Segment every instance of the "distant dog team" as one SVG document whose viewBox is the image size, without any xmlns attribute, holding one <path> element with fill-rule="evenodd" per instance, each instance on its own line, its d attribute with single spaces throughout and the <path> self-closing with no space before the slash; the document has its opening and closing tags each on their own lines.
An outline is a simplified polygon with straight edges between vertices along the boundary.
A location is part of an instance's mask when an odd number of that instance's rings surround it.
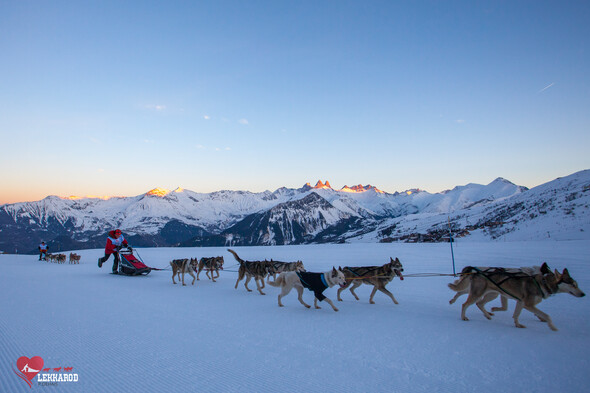
<svg viewBox="0 0 590 393">
<path fill-rule="evenodd" d="M 45 257 L 45 261 L 49 262 L 62 264 L 66 262 L 67 256 L 64 254 L 53 254 L 47 253 Z"/>
</svg>

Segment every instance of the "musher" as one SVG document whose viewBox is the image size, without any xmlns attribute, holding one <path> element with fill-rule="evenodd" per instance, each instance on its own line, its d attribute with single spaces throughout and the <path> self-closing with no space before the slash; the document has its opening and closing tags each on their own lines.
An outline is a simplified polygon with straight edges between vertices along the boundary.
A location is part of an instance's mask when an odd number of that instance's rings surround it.
<svg viewBox="0 0 590 393">
<path fill-rule="evenodd" d="M 120 260 L 119 251 L 122 247 L 129 247 L 127 242 L 119 229 L 109 231 L 105 248 L 105 256 L 98 259 L 98 267 L 101 268 L 103 263 L 105 263 L 109 258 L 111 254 L 114 254 L 114 260 L 112 270 L 112 274 L 118 274 L 118 265 Z"/>
<path fill-rule="evenodd" d="M 38 248 L 39 250 L 40 255 L 39 256 L 39 261 L 44 260 L 46 261 L 47 259 L 48 245 L 43 241 L 42 241 Z"/>
</svg>

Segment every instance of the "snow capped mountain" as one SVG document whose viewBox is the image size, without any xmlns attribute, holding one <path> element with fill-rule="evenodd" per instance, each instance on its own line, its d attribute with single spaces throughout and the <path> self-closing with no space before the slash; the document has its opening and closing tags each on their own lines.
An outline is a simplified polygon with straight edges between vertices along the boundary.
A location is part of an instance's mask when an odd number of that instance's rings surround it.
<svg viewBox="0 0 590 393">
<path fill-rule="evenodd" d="M 198 239 L 185 245 L 202 245 L 204 240 L 206 245 L 213 244 L 246 245 L 275 245 L 308 243 L 316 241 L 327 230 L 350 220 L 353 216 L 335 207 L 315 192 L 307 193 L 305 197 L 281 203 L 264 212 L 253 214 L 223 232 L 217 239 Z"/>
<path fill-rule="evenodd" d="M 59 244 L 65 248 L 75 244 L 79 248 L 103 246 L 105 232 L 117 226 L 137 245 L 163 246 L 179 244 L 194 245 L 222 245 L 228 242 L 241 245 L 262 244 L 290 244 L 343 241 L 382 241 L 440 239 L 450 219 L 457 232 L 473 234 L 484 231 L 487 238 L 514 236 L 533 238 L 552 236 L 563 238 L 586 236 L 586 227 L 571 223 L 587 218 L 590 172 L 586 170 L 529 190 L 499 177 L 488 185 L 470 184 L 433 194 L 417 189 L 391 194 L 370 185 L 347 186 L 335 191 L 328 181 L 318 181 L 314 187 L 307 184 L 298 189 L 280 188 L 273 192 L 223 191 L 199 193 L 179 188 L 172 190 L 156 188 L 135 197 L 87 198 L 50 196 L 40 201 L 0 205 L 0 250 L 34 250 L 41 239 Z M 557 223 L 568 230 L 564 232 L 554 228 Z M 489 229 L 492 222 L 499 228 Z M 530 223 L 530 228 L 525 231 L 525 223 Z"/>
<path fill-rule="evenodd" d="M 547 183 L 531 189 L 527 192 L 502 201 L 496 201 L 488 206 L 481 207 L 473 217 L 479 218 L 479 222 L 494 222 L 499 224 L 487 233 L 494 238 L 501 237 L 512 240 L 528 240 L 548 238 L 559 240 L 571 240 L 588 239 L 590 232 L 590 170 L 586 170 Z"/>
<path fill-rule="evenodd" d="M 466 204 L 464 208 L 444 212 L 443 206 L 449 205 L 443 198 L 438 205 L 423 209 L 420 213 L 386 220 L 373 232 L 358 239 L 362 241 L 435 241 L 448 240 L 449 222 L 456 237 L 463 237 L 472 239 L 531 240 L 549 239 L 560 240 L 573 240 L 588 239 L 590 235 L 590 170 L 585 170 L 563 178 L 559 178 L 529 190 L 522 188 L 515 193 L 507 180 L 498 179 L 486 186 L 488 192 L 476 192 L 472 198 L 480 202 Z M 444 194 L 447 198 L 451 192 L 456 192 L 449 200 L 458 200 L 462 186 Z M 488 193 L 499 197 L 486 203 L 483 197 Z M 474 188 L 471 184 L 466 189 Z"/>
<path fill-rule="evenodd" d="M 481 204 L 485 204 L 494 201 L 499 201 L 519 194 L 527 190 L 527 187 L 517 186 L 502 178 L 498 178 L 486 186 L 472 183 L 463 186 L 457 186 L 452 190 L 444 191 L 439 194 L 431 195 L 430 197 L 418 198 L 424 201 L 428 200 L 429 205 L 418 209 L 421 211 L 435 213 L 449 213 L 458 210 Z"/>
</svg>

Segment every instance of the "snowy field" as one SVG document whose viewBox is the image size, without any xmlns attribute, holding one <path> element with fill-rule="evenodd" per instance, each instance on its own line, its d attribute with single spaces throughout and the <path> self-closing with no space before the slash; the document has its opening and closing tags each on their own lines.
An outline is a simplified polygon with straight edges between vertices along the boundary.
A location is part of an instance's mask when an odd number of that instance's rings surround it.
<svg viewBox="0 0 590 393">
<path fill-rule="evenodd" d="M 168 268 L 168 261 L 175 258 L 224 255 L 226 269 L 215 284 L 202 275 L 196 286 L 172 285 L 171 271 L 153 271 L 149 276 L 129 277 L 110 275 L 111 259 L 100 270 L 95 262 L 103 250 L 82 250 L 81 265 L 44 263 L 35 256 L 0 255 L 0 392 L 53 392 L 361 392 L 587 392 L 590 386 L 590 301 L 561 293 L 545 301 L 538 307 L 549 314 L 560 331 L 554 332 L 525 310 L 520 319 L 527 329 L 516 329 L 512 321 L 513 301 L 508 312 L 498 313 L 488 322 L 474 305 L 468 311 L 469 322 L 460 320 L 461 299 L 452 306 L 447 303 L 454 294 L 447 286 L 453 277 L 410 277 L 416 273 L 452 273 L 449 244 L 351 244 L 234 248 L 243 260 L 302 260 L 308 271 L 323 271 L 334 266 L 380 265 L 397 256 L 403 262 L 407 279 L 396 279 L 388 286 L 400 304 L 395 306 L 384 294 L 377 293 L 375 306 L 368 303 L 370 287 L 364 285 L 356 291 L 362 299 L 356 302 L 348 290 L 343 295 L 344 302 L 336 302 L 336 287 L 324 292 L 341 310 L 335 313 L 325 302 L 320 310 L 307 309 L 298 303 L 295 290 L 284 299 L 285 308 L 277 307 L 278 288 L 266 286 L 266 296 L 246 292 L 242 281 L 236 290 L 237 264 L 225 248 L 168 248 L 138 249 L 140 255 L 149 267 Z M 548 242 L 460 242 L 454 245 L 457 271 L 466 265 L 520 267 L 548 262 L 551 268 L 567 268 L 583 290 L 590 293 L 590 241 Z M 71 367 L 79 381 L 42 385 L 34 378 L 32 389 L 15 374 L 16 361 L 21 357 L 41 356 L 45 368 Z M 313 293 L 306 291 L 303 298 L 312 305 Z"/>
</svg>

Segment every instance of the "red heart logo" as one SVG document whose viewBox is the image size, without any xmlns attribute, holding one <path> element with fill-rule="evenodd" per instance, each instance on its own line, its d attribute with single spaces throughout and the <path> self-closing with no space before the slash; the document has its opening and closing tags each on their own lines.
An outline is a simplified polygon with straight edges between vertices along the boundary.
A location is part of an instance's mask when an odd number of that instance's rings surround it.
<svg viewBox="0 0 590 393">
<path fill-rule="evenodd" d="M 42 370 L 44 363 L 43 359 L 39 356 L 35 356 L 30 359 L 24 356 L 18 359 L 16 363 L 18 370 L 30 381 Z"/>
</svg>

